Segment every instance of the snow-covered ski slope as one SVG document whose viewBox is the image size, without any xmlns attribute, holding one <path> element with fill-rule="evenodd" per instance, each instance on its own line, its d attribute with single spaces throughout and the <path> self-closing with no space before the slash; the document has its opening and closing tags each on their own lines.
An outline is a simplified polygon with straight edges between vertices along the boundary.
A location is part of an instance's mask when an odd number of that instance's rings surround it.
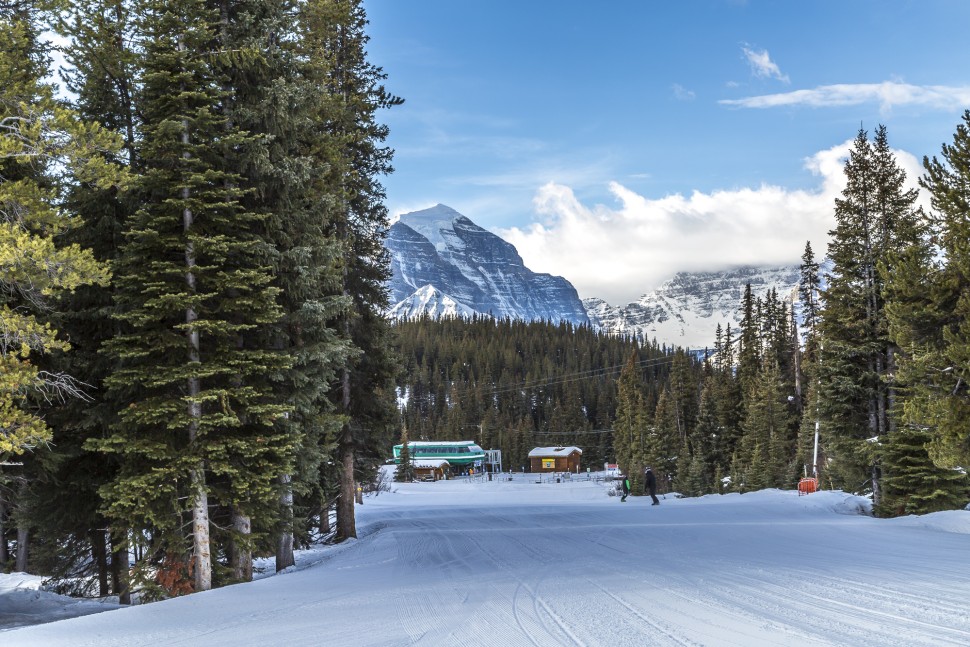
<svg viewBox="0 0 970 647">
<path fill-rule="evenodd" d="M 359 540 L 303 554 L 295 572 L 178 599 L 0 633 L 2 646 L 319 645 L 483 645 L 518 646 L 605 645 L 816 646 L 820 645 L 907 646 L 970 645 L 970 512 L 958 511 L 891 520 L 876 519 L 860 514 L 867 502 L 835 491 L 803 496 L 778 490 L 691 499 L 666 498 L 654 508 L 647 497 L 632 497 L 625 503 L 607 495 L 607 485 L 581 479 L 536 483 L 535 475 L 517 475 L 514 480 L 401 484 L 358 507 Z"/>
</svg>

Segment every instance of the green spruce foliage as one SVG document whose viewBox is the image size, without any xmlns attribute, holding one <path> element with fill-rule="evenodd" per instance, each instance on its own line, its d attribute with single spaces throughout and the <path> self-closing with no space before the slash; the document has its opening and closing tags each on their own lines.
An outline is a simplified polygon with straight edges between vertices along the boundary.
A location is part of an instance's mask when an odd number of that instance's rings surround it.
<svg viewBox="0 0 970 647">
<path fill-rule="evenodd" d="M 882 516 L 894 516 L 927 513 L 962 508 L 970 497 L 970 482 L 962 469 L 939 467 L 932 461 L 927 448 L 930 435 L 926 432 L 909 427 L 895 430 L 889 437 L 888 443 L 881 449 L 884 468 L 884 490 L 881 502 L 875 511 Z"/>
<path fill-rule="evenodd" d="M 142 205 L 129 222 L 117 276 L 119 319 L 125 329 L 107 344 L 110 354 L 123 364 L 107 382 L 116 397 L 126 402 L 113 435 L 99 444 L 100 449 L 121 455 L 119 476 L 103 490 L 109 516 L 150 537 L 150 554 L 171 564 L 185 563 L 195 591 L 211 588 L 214 551 L 210 539 L 209 502 L 254 507 L 266 503 L 273 495 L 276 474 L 266 464 L 279 465 L 279 457 L 291 452 L 290 439 L 273 425 L 289 408 L 273 400 L 262 376 L 288 366 L 287 355 L 246 342 L 250 332 L 279 320 L 281 313 L 258 231 L 265 214 L 248 209 L 242 198 L 248 189 L 232 164 L 236 151 L 255 145 L 254 139 L 225 116 L 228 80 L 224 72 L 232 58 L 247 54 L 225 50 L 219 38 L 220 14 L 201 1 L 187 0 L 154 7 L 149 4 L 138 26 L 145 37 L 140 112 L 143 116 L 140 175 L 135 189 Z M 183 541 L 183 525 L 190 524 L 190 543 Z"/>
<path fill-rule="evenodd" d="M 865 131 L 859 130 L 845 166 L 847 184 L 835 207 L 836 227 L 830 233 L 829 256 L 834 267 L 823 295 L 819 326 L 822 361 L 818 364 L 819 414 L 825 430 L 828 475 L 835 486 L 854 492 L 871 491 L 877 504 L 879 499 L 880 467 L 876 439 L 890 433 L 892 428 L 891 405 L 894 394 L 892 378 L 895 372 L 895 345 L 889 335 L 883 288 L 885 283 L 877 269 L 890 255 L 906 246 L 918 235 L 916 207 L 917 191 L 904 189 L 905 174 L 896 162 L 889 147 L 886 128 L 879 126 L 872 142 Z"/>
</svg>

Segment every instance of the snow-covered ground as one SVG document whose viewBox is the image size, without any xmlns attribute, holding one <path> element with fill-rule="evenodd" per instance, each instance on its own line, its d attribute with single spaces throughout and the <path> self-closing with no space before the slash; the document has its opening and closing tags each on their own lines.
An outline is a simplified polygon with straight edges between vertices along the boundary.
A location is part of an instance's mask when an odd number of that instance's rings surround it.
<svg viewBox="0 0 970 647">
<path fill-rule="evenodd" d="M 23 626 L 80 616 L 119 608 L 117 598 L 97 601 L 71 598 L 42 590 L 43 577 L 22 573 L 0 574 L 0 631 L 13 627 Z M 5 645 L 4 640 L 0 638 L 0 645 Z"/>
<path fill-rule="evenodd" d="M 358 540 L 301 554 L 297 568 L 282 575 L 173 600 L 1 632 L 2 646 L 315 645 L 550 645 L 688 645 L 737 646 L 897 645 L 909 647 L 970 644 L 970 512 L 958 511 L 891 520 L 866 517 L 867 501 L 833 491 L 804 496 L 775 490 L 745 494 L 664 500 L 655 508 L 642 496 L 623 502 L 606 494 L 606 485 L 583 479 L 536 483 L 534 475 L 517 475 L 514 480 L 474 481 L 461 480 L 399 485 L 358 507 Z M 0 616 L 15 592 L 0 588 Z"/>
</svg>

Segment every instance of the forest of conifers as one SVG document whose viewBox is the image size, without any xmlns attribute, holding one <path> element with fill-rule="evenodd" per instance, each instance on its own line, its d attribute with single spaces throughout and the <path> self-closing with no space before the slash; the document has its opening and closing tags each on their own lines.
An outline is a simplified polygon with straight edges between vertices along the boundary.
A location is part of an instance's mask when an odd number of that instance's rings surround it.
<svg viewBox="0 0 970 647">
<path fill-rule="evenodd" d="M 355 536 L 354 499 L 383 461 L 399 424 L 392 394 L 396 371 L 386 319 L 388 266 L 383 241 L 388 219 L 380 177 L 391 171 L 386 128 L 375 119 L 378 111 L 401 102 L 383 88 L 384 73 L 366 61 L 366 17 L 358 0 L 0 0 L 0 490 L 0 568 L 46 574 L 70 591 L 148 600 L 251 579 L 254 555 L 275 555 L 277 570 L 293 564 L 293 548 L 320 535 L 338 540 Z M 55 33 L 65 42 L 62 91 L 54 91 L 50 40 Z"/>
<path fill-rule="evenodd" d="M 251 579 L 254 556 L 275 556 L 278 570 L 293 564 L 293 548 L 321 539 L 338 541 L 355 536 L 354 503 L 400 439 L 472 439 L 503 452 L 506 468 L 521 469 L 534 446 L 577 445 L 587 467 L 614 460 L 636 480 L 649 464 L 665 486 L 687 495 L 792 486 L 812 465 L 816 425 L 820 432 L 819 475 L 823 486 L 872 495 L 877 513 L 888 516 L 961 507 L 967 503 L 970 424 L 970 111 L 919 181 L 933 208 L 922 211 L 892 153 L 885 128 L 859 132 L 845 165 L 846 189 L 835 203 L 824 274 L 812 248 L 806 244 L 799 297 L 743 295 L 738 329 L 724 325 L 704 355 L 564 324 L 489 319 L 387 322 L 389 264 L 383 242 L 389 224 L 380 177 L 393 171 L 379 112 L 401 102 L 384 88 L 385 74 L 366 60 L 366 18 L 358 0 L 0 0 L 0 568 L 45 574 L 70 592 L 156 599 Z M 62 89 L 53 87 L 50 34 L 66 41 Z"/>
<path fill-rule="evenodd" d="M 404 429 L 408 440 L 473 439 L 486 448 L 501 448 L 506 466 L 520 470 L 531 447 L 574 444 L 583 450 L 583 464 L 595 468 L 614 459 L 639 489 L 644 467 L 652 466 L 662 485 L 689 496 L 775 487 L 793 489 L 802 476 L 818 476 L 821 486 L 870 495 L 877 514 L 888 516 L 961 508 L 970 498 L 966 468 L 970 462 L 970 142 L 968 111 L 940 159 L 926 159 L 920 185 L 930 195 L 930 213 L 918 207 L 918 189 L 906 189 L 905 177 L 890 148 L 886 128 L 878 127 L 872 138 L 860 129 L 845 164 L 846 188 L 833 205 L 835 228 L 831 230 L 824 273 L 809 243 L 804 248 L 797 299 L 771 292 L 755 299 L 749 285 L 738 305 L 741 321 L 737 328 L 720 327 L 707 353 L 689 353 L 648 340 L 605 336 L 586 327 L 490 320 L 414 321 L 396 325 L 406 377 L 401 388 Z"/>
</svg>

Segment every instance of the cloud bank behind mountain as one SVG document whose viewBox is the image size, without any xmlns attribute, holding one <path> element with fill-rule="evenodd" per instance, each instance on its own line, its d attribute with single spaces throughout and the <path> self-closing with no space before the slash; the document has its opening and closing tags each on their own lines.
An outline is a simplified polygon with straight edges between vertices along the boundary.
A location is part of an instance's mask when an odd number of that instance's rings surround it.
<svg viewBox="0 0 970 647">
<path fill-rule="evenodd" d="M 845 186 L 843 167 L 853 140 L 819 152 L 805 160 L 805 169 L 818 179 L 815 188 L 792 190 L 773 185 L 669 195 L 657 199 L 640 195 L 616 181 L 609 184 L 618 206 L 582 204 L 568 185 L 551 182 L 541 187 L 532 199 L 537 218 L 530 226 L 499 230 L 499 235 L 514 245 L 530 268 L 568 278 L 582 297 L 598 297 L 617 305 L 631 302 L 680 271 L 714 271 L 741 265 L 769 266 L 799 263 L 806 241 L 810 241 L 817 257 L 825 255 L 830 231 L 835 225 L 834 202 Z M 898 163 L 906 171 L 908 184 L 914 186 L 922 170 L 916 157 L 904 151 L 896 151 Z"/>
</svg>

